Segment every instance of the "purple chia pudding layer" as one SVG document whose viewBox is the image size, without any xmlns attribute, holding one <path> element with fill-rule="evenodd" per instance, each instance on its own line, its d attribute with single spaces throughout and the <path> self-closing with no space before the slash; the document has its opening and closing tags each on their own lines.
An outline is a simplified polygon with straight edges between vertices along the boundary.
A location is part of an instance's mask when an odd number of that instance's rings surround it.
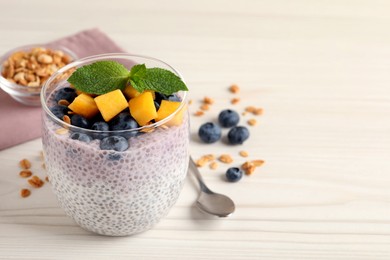
<svg viewBox="0 0 390 260">
<path fill-rule="evenodd" d="M 88 143 L 70 139 L 70 131 L 59 134 L 57 130 L 63 127 L 51 119 L 47 114 L 43 114 L 43 144 L 46 164 L 50 182 L 59 201 L 65 212 L 75 220 L 81 227 L 96 233 L 113 236 L 121 236 L 135 234 L 149 229 L 168 213 L 169 209 L 174 205 L 180 193 L 186 176 L 189 157 L 188 149 L 189 139 L 189 131 L 188 114 L 186 111 L 183 115 L 183 121 L 181 125 L 167 128 L 158 127 L 152 132 L 129 138 L 129 148 L 121 153 L 113 150 L 100 150 L 99 145 L 100 140 L 94 140 Z"/>
</svg>

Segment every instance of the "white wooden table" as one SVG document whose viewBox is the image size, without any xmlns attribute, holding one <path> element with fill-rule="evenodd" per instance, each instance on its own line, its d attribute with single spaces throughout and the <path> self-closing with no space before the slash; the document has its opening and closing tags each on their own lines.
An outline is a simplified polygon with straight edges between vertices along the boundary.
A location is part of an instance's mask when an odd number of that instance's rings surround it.
<svg viewBox="0 0 390 260">
<path fill-rule="evenodd" d="M 191 153 L 196 158 L 207 153 L 233 155 L 236 165 L 245 161 L 237 153 L 241 150 L 249 151 L 250 159 L 263 159 L 267 162 L 251 176 L 245 176 L 239 183 L 229 184 L 222 178 L 227 166 L 221 164 L 218 170 L 202 169 L 202 174 L 211 189 L 228 195 L 236 202 L 237 210 L 233 216 L 225 219 L 209 217 L 197 211 L 193 205 L 197 195 L 197 184 L 189 178 L 177 203 L 166 218 L 150 231 L 133 237 L 115 238 L 94 235 L 78 227 L 59 207 L 48 185 L 36 191 L 27 199 L 19 198 L 19 190 L 27 185 L 18 175 L 18 159 L 27 158 L 34 162 L 33 170 L 44 174 L 39 162 L 40 138 L 0 152 L 0 259 L 376 259 L 390 259 L 390 1 L 346 1 L 290 1 L 286 0 L 268 1 L 243 0 L 239 1 L 119 1 L 42 1 L 0 1 L 0 54 L 16 46 L 37 42 L 47 42 L 89 28 L 98 27 L 129 52 L 153 56 L 166 61 L 181 71 L 191 89 L 192 113 L 197 110 L 203 96 L 215 98 L 215 105 L 202 117 L 192 117 Z M 258 125 L 250 128 L 252 137 L 244 146 L 206 145 L 199 142 L 195 134 L 200 124 L 215 118 L 221 109 L 232 107 L 241 112 L 248 104 L 264 108 L 264 116 L 256 117 Z M 239 105 L 231 106 L 230 99 L 234 96 L 226 88 L 236 82 L 241 88 Z M 241 119 L 244 126 L 251 115 Z"/>
</svg>

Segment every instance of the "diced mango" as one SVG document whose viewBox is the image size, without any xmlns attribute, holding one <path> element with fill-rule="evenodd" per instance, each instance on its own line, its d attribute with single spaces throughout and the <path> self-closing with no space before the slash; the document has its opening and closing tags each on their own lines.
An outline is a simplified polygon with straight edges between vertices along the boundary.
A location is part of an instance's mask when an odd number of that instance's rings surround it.
<svg viewBox="0 0 390 260">
<path fill-rule="evenodd" d="M 99 113 L 99 110 L 96 104 L 94 99 L 90 96 L 86 94 L 82 93 L 76 97 L 72 103 L 67 107 L 77 114 L 84 116 L 82 117 L 88 118 L 88 119 L 93 117 Z"/>
<path fill-rule="evenodd" d="M 147 90 L 143 92 L 150 92 L 152 95 L 154 101 L 155 98 L 155 91 L 150 90 Z"/>
<path fill-rule="evenodd" d="M 103 119 L 107 122 L 110 120 L 126 108 L 128 105 L 127 101 L 121 90 L 117 89 L 117 90 L 112 91 L 102 95 L 98 96 L 94 99 L 99 110 L 102 115 Z"/>
<path fill-rule="evenodd" d="M 176 111 L 180 106 L 181 102 L 174 101 L 162 100 L 160 106 L 159 111 L 158 109 L 156 121 L 158 121 L 162 120 L 166 118 Z M 185 110 L 184 108 L 179 111 L 176 114 L 173 118 L 169 120 L 166 124 L 170 126 L 176 125 L 180 125 L 182 123 L 183 117 L 183 111 Z"/>
<path fill-rule="evenodd" d="M 136 90 L 135 88 L 130 85 L 128 85 L 128 87 L 127 85 L 123 91 L 124 95 L 129 99 L 139 96 L 141 93 Z M 151 92 L 154 100 L 155 98 L 155 91 L 150 90 L 147 90 L 143 92 Z"/>
<path fill-rule="evenodd" d="M 154 103 L 153 96 L 151 92 L 146 91 L 141 94 L 129 100 L 129 106 L 130 112 L 133 118 L 137 121 L 140 126 L 144 126 L 145 125 L 157 117 L 157 114 L 156 109 Z"/>
<path fill-rule="evenodd" d="M 139 92 L 134 88 L 130 85 L 127 85 L 123 91 L 124 95 L 129 99 L 133 98 L 141 94 L 140 92 Z"/>
</svg>

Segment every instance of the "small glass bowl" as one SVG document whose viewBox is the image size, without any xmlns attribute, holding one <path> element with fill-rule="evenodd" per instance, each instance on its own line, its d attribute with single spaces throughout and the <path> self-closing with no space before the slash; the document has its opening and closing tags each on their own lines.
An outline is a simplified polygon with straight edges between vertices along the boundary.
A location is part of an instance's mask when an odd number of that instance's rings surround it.
<svg viewBox="0 0 390 260">
<path fill-rule="evenodd" d="M 40 106 L 40 96 L 42 85 L 38 87 L 29 87 L 25 86 L 12 82 L 5 78 L 2 74 L 3 69 L 3 64 L 10 56 L 16 52 L 21 51 L 30 51 L 31 49 L 39 47 L 62 51 L 63 53 L 67 55 L 71 58 L 71 62 L 76 60 L 77 56 L 71 51 L 65 47 L 49 44 L 31 44 L 12 49 L 0 57 L 0 88 L 7 93 L 14 99 L 19 102 L 25 105 L 32 106 Z"/>
</svg>

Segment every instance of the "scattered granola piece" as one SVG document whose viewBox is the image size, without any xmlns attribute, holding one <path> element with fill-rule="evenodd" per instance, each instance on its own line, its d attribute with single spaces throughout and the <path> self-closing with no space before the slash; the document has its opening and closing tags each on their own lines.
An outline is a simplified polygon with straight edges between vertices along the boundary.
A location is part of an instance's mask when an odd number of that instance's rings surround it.
<svg viewBox="0 0 390 260">
<path fill-rule="evenodd" d="M 248 161 L 241 165 L 241 167 L 245 172 L 246 175 L 250 175 L 255 171 L 256 167 L 258 167 L 264 164 L 264 161 L 262 160 L 254 160 L 252 161 Z"/>
<path fill-rule="evenodd" d="M 203 101 L 205 104 L 212 105 L 214 102 L 214 100 L 208 97 L 204 97 Z"/>
<path fill-rule="evenodd" d="M 44 183 L 38 176 L 34 175 L 33 177 L 32 175 L 32 178 L 28 180 L 28 183 L 32 186 L 36 188 L 39 188 L 43 186 L 44 184 Z"/>
<path fill-rule="evenodd" d="M 168 126 L 164 124 L 165 125 L 160 125 L 160 128 L 165 129 L 169 129 L 169 127 Z"/>
<path fill-rule="evenodd" d="M 251 113 L 252 113 L 257 109 L 253 106 L 249 106 L 245 108 L 245 111 Z"/>
<path fill-rule="evenodd" d="M 47 175 L 45 178 L 46 183 L 47 182 L 49 182 L 49 179 Z"/>
<path fill-rule="evenodd" d="M 41 166 L 44 170 L 46 170 L 46 166 L 45 163 L 42 163 Z"/>
<path fill-rule="evenodd" d="M 233 84 L 231 87 L 230 85 L 230 89 L 229 87 L 230 92 L 234 93 L 238 93 L 240 89 L 238 86 L 239 85 Z"/>
<path fill-rule="evenodd" d="M 208 154 L 201 157 L 201 158 L 196 161 L 196 165 L 199 167 L 201 167 L 205 165 L 207 163 L 214 160 L 215 158 L 216 157 L 212 154 Z"/>
<path fill-rule="evenodd" d="M 244 170 L 248 169 L 251 165 L 252 165 L 254 164 L 249 161 L 247 161 L 241 165 L 241 168 Z"/>
<path fill-rule="evenodd" d="M 242 164 L 241 168 L 244 170 L 246 175 L 251 175 L 254 171 L 256 167 L 252 162 L 248 161 L 246 162 L 243 164 Z"/>
<path fill-rule="evenodd" d="M 207 159 L 209 161 L 215 160 L 215 156 L 212 154 L 209 154 L 202 156 Z"/>
<path fill-rule="evenodd" d="M 249 106 L 245 108 L 245 112 L 248 112 L 253 114 L 254 115 L 262 115 L 263 113 L 263 109 L 261 108 L 257 108 L 253 106 Z"/>
<path fill-rule="evenodd" d="M 188 102 L 188 105 L 190 105 L 194 102 L 193 101 L 191 98 Z"/>
<path fill-rule="evenodd" d="M 199 110 L 195 112 L 194 115 L 195 116 L 200 116 L 204 115 L 204 112 L 200 110 Z"/>
<path fill-rule="evenodd" d="M 209 167 L 211 167 L 209 168 L 214 170 L 218 168 L 218 163 L 214 161 L 215 162 L 210 163 Z"/>
<path fill-rule="evenodd" d="M 263 160 L 252 160 L 252 163 L 257 167 L 262 166 L 263 165 L 265 161 Z"/>
<path fill-rule="evenodd" d="M 248 175 L 250 175 L 255 171 L 256 167 L 255 165 L 251 165 L 245 170 L 245 174 Z"/>
<path fill-rule="evenodd" d="M 253 113 L 255 115 L 262 115 L 263 113 L 263 109 L 262 108 L 258 108 L 254 110 Z"/>
<path fill-rule="evenodd" d="M 257 124 L 257 123 L 256 119 L 250 119 L 246 122 L 251 126 L 253 126 Z"/>
<path fill-rule="evenodd" d="M 240 102 L 240 98 L 234 98 L 232 99 L 231 100 L 231 104 L 235 105 L 236 104 Z"/>
<path fill-rule="evenodd" d="M 27 178 L 31 176 L 32 174 L 33 173 L 29 170 L 23 170 L 21 171 L 20 171 L 19 175 L 23 178 Z"/>
<path fill-rule="evenodd" d="M 29 189 L 22 189 L 20 192 L 20 194 L 22 198 L 26 198 L 26 197 L 30 196 L 31 192 Z"/>
<path fill-rule="evenodd" d="M 22 169 L 26 169 L 26 170 L 30 168 L 31 168 L 31 162 L 27 159 L 22 159 L 19 163 L 19 164 Z"/>
<path fill-rule="evenodd" d="M 224 163 L 230 164 L 229 163 L 233 162 L 233 160 L 231 156 L 227 154 L 223 154 L 217 159 L 220 161 Z"/>
<path fill-rule="evenodd" d="M 241 151 L 240 150 L 239 155 L 243 157 L 248 157 L 249 155 L 247 151 Z"/>
<path fill-rule="evenodd" d="M 204 104 L 200 106 L 200 109 L 204 111 L 210 110 L 208 109 L 210 108 L 208 104 Z"/>
<path fill-rule="evenodd" d="M 248 113 L 245 111 L 243 113 L 242 111 L 242 116 L 244 116 Z"/>
</svg>

